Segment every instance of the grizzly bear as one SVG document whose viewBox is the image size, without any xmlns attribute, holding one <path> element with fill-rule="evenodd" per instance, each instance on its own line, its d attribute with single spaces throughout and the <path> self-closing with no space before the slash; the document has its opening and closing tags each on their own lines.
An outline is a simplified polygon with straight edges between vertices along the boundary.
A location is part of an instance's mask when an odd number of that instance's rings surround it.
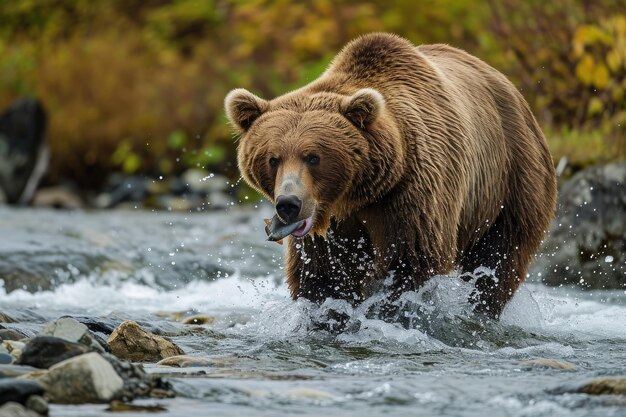
<svg viewBox="0 0 626 417">
<path fill-rule="evenodd" d="M 368 296 L 374 282 L 391 282 L 391 295 L 417 289 L 430 277 L 459 269 L 470 273 L 482 265 L 495 271 L 495 278 L 484 276 L 476 281 L 473 299 L 477 311 L 496 318 L 525 278 L 529 264 L 555 211 L 556 179 L 553 162 L 544 137 L 524 98 L 504 75 L 477 58 L 461 50 L 443 44 L 415 46 L 397 35 L 378 33 L 363 36 L 346 45 L 320 77 L 304 87 L 271 100 L 264 100 L 243 89 L 232 90 L 225 99 L 226 114 L 240 135 L 237 163 L 245 180 L 275 204 L 276 215 L 267 228 L 271 240 L 279 240 L 289 234 L 286 258 L 287 280 L 292 296 L 320 302 L 330 296 L 356 303 Z"/>
</svg>

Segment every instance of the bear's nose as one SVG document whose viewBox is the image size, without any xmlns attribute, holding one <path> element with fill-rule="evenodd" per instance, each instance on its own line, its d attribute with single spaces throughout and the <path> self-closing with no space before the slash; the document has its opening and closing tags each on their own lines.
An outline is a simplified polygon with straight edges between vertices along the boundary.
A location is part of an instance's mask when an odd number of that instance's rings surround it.
<svg viewBox="0 0 626 417">
<path fill-rule="evenodd" d="M 276 211 L 281 220 L 282 220 L 288 224 L 292 223 L 296 221 L 301 209 L 302 203 L 300 199 L 294 195 L 282 195 L 277 198 L 276 203 Z"/>
</svg>

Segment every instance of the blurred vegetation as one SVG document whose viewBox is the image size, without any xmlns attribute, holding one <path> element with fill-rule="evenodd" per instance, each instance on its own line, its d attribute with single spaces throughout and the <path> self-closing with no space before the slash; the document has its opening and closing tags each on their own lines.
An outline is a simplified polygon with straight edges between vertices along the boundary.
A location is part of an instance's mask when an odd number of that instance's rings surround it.
<svg viewBox="0 0 626 417">
<path fill-rule="evenodd" d="M 222 109 L 223 96 L 233 87 L 243 87 L 269 98 L 314 80 L 346 42 L 367 31 L 392 31 L 418 43 L 445 42 L 465 49 L 504 72 L 523 92 L 547 132 L 556 158 L 564 155 L 581 165 L 625 157 L 626 149 L 626 3 L 622 0 L 561 0 L 555 3 L 536 0 L 426 0 L 364 1 L 212 0 L 17 0 L 0 2 L 0 108 L 21 95 L 35 95 L 42 99 L 51 116 L 49 136 L 52 150 L 51 182 L 67 177 L 86 187 L 99 186 L 109 171 L 119 170 L 129 174 L 171 174 L 189 167 L 203 167 L 236 177 L 233 140 Z"/>
</svg>

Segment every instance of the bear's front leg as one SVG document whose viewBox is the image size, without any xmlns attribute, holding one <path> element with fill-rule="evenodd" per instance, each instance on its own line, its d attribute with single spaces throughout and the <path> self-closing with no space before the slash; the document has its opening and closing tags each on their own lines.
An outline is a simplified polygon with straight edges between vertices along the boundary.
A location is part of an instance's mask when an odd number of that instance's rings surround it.
<svg viewBox="0 0 626 417">
<path fill-rule="evenodd" d="M 322 303 L 326 298 L 343 299 L 355 304 L 363 300 L 364 289 L 373 276 L 374 266 L 374 254 L 366 230 L 356 221 L 347 221 L 339 223 L 333 220 L 327 234 L 326 238 L 319 236 L 307 236 L 297 239 L 290 236 L 287 251 L 287 280 L 293 299 L 303 297 L 314 302 Z"/>
</svg>

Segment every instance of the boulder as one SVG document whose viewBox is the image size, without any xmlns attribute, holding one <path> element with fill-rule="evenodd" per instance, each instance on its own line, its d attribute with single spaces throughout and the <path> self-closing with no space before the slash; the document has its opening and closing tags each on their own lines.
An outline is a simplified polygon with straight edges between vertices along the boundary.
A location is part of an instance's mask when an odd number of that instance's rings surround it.
<svg viewBox="0 0 626 417">
<path fill-rule="evenodd" d="M 531 270 L 533 274 L 541 275 L 543 282 L 548 285 L 557 286 L 564 284 L 574 284 L 586 289 L 626 288 L 626 162 L 592 167 L 576 174 L 560 188 L 557 214 L 537 261 Z"/>
<path fill-rule="evenodd" d="M 42 384 L 46 391 L 46 397 L 53 403 L 75 404 L 90 403 L 102 403 L 111 401 L 121 394 L 124 386 L 124 382 L 114 369 L 112 365 L 95 351 L 65 360 L 53 366 L 47 371 L 33 376 L 34 380 Z"/>
<path fill-rule="evenodd" d="M 64 339 L 68 341 L 82 344 L 90 348 L 101 352 L 105 350 L 103 345 L 97 341 L 96 337 L 91 332 L 86 325 L 70 317 L 65 317 L 47 323 L 40 335 L 48 336 L 52 336 Z"/>
<path fill-rule="evenodd" d="M 38 395 L 32 395 L 25 401 L 25 406 L 30 410 L 34 411 L 40 415 L 48 415 L 49 407 L 47 402 L 42 396 Z"/>
<path fill-rule="evenodd" d="M 58 337 L 46 336 L 37 336 L 29 341 L 23 349 L 21 357 L 17 363 L 23 365 L 27 365 L 38 368 L 48 368 L 58 363 L 75 356 L 81 355 L 89 351 L 89 347 L 82 344 L 69 341 Z"/>
<path fill-rule="evenodd" d="M 172 342 L 164 338 L 148 332 L 139 326 L 136 322 L 128 320 L 121 323 L 119 327 L 111 334 L 108 340 L 109 345 L 113 354 L 119 358 L 137 362 L 157 362 L 167 357 L 185 354 L 181 348 Z"/>
</svg>

